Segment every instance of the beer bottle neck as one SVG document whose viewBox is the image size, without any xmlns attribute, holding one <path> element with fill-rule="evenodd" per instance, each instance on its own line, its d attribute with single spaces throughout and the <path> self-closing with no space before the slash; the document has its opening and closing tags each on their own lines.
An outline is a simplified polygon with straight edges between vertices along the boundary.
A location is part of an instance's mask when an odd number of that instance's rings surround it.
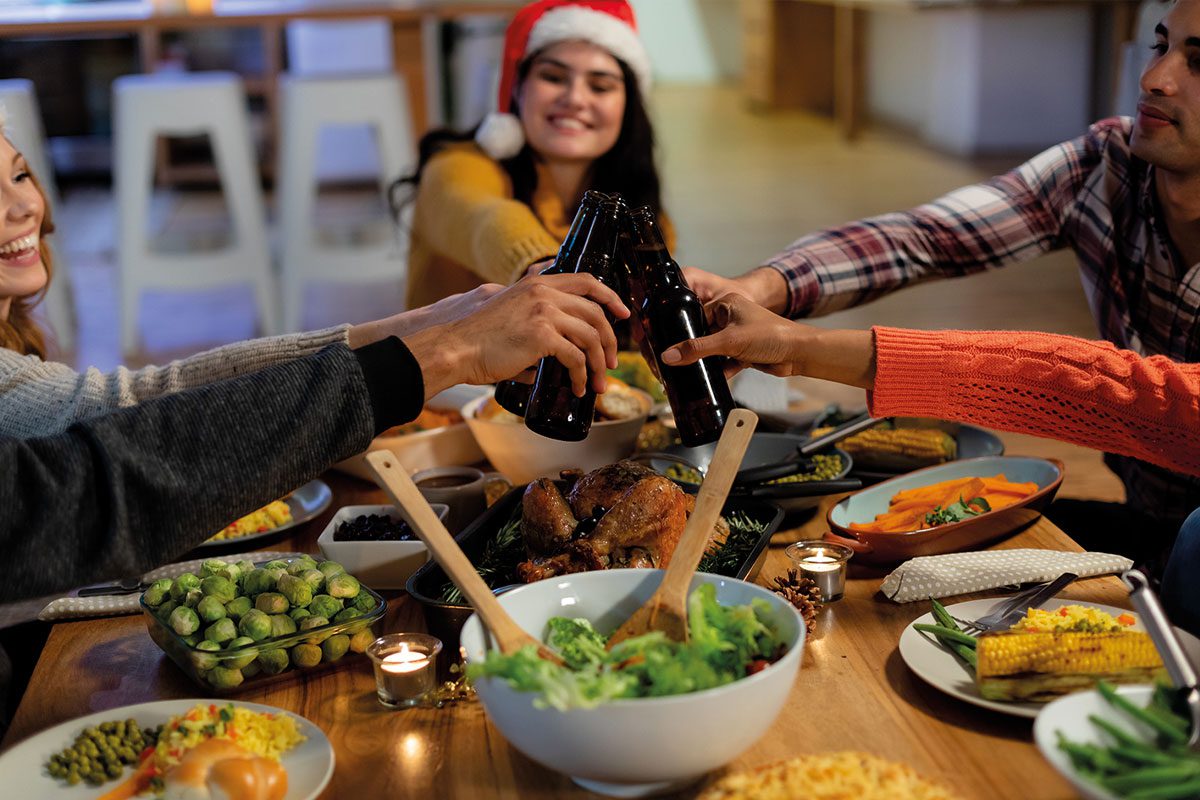
<svg viewBox="0 0 1200 800">
<path fill-rule="evenodd" d="M 582 200 L 568 232 L 561 245 L 554 262 L 545 272 L 551 273 L 574 272 L 579 258 L 586 250 L 593 226 L 600 215 L 604 196 L 589 190 Z"/>
<path fill-rule="evenodd" d="M 631 245 L 638 266 L 648 290 L 660 290 L 687 286 L 678 263 L 672 259 L 654 215 L 648 208 L 640 209 L 632 215 Z"/>
</svg>

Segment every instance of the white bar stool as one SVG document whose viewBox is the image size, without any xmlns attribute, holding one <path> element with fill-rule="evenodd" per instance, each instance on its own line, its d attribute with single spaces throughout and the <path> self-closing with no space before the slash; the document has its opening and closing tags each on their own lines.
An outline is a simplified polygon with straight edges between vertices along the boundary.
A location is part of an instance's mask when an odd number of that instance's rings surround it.
<svg viewBox="0 0 1200 800">
<path fill-rule="evenodd" d="M 370 124 L 380 161 L 379 188 L 386 205 L 386 189 L 394 179 L 412 170 L 416 160 L 411 118 L 403 79 L 394 74 L 362 77 L 283 77 L 281 81 L 281 139 L 276 191 L 281 243 L 281 266 L 284 327 L 290 332 L 302 329 L 305 285 L 311 280 L 343 284 L 362 284 L 405 279 L 406 261 L 400 245 L 393 236 L 381 241 L 334 247 L 318 242 L 313 218 L 318 189 L 317 150 L 321 126 Z"/>
<path fill-rule="evenodd" d="M 43 189 L 48 210 L 52 213 L 61 207 L 56 183 L 46 149 L 46 139 L 33 83 L 26 79 L 0 80 L 0 102 L 5 110 L 5 131 L 14 147 L 24 155 L 27 163 Z M 60 350 L 69 351 L 73 348 L 76 323 L 70 280 L 60 235 L 49 240 L 53 262 L 53 276 L 44 304 L 46 317 L 55 334 L 55 339 Z"/>
<path fill-rule="evenodd" d="M 138 345 L 139 299 L 144 289 L 198 289 L 249 283 L 254 287 L 261 330 L 268 335 L 278 331 L 264 205 L 242 84 L 234 73 L 208 72 L 123 76 L 114 81 L 115 142 L 114 176 L 119 219 L 118 256 L 120 269 L 121 345 L 124 354 L 132 353 Z M 192 136 L 208 134 L 232 227 L 232 241 L 226 249 L 208 252 L 168 253 L 152 250 L 148 219 L 153 190 L 156 140 L 158 136 Z"/>
</svg>

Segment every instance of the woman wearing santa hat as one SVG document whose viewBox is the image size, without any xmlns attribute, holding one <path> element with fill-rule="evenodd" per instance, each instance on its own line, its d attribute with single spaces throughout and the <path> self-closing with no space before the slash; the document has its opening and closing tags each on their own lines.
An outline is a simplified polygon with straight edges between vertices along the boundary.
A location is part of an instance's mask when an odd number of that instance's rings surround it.
<svg viewBox="0 0 1200 800">
<path fill-rule="evenodd" d="M 435 131 L 422 138 L 417 172 L 393 184 L 393 204 L 398 212 L 413 203 L 407 302 L 412 309 L 488 282 L 511 283 L 555 255 L 586 189 L 621 193 L 632 207 L 649 205 L 661 212 L 660 181 L 654 161 L 652 127 L 643 101 L 650 85 L 650 62 L 637 33 L 634 13 L 626 0 L 538 0 L 518 10 L 506 32 L 496 109 L 472 132 Z"/>
</svg>

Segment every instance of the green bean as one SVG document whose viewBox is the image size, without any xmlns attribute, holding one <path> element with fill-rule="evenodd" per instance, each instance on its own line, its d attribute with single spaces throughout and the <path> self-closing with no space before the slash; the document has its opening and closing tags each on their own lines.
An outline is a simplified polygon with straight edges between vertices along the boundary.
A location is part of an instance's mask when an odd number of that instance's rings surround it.
<svg viewBox="0 0 1200 800">
<path fill-rule="evenodd" d="M 1089 721 L 1106 732 L 1120 745 L 1134 747 L 1146 747 L 1146 743 L 1134 735 L 1098 715 L 1093 714 L 1088 716 Z"/>
<path fill-rule="evenodd" d="M 1097 687 L 1099 692 L 1108 702 L 1134 719 L 1144 723 L 1157 731 L 1173 744 L 1187 744 L 1188 735 L 1174 726 L 1167 723 L 1157 715 L 1147 713 L 1146 710 L 1134 704 L 1124 697 L 1118 694 L 1113 686 L 1104 681 L 1099 681 Z"/>
<path fill-rule="evenodd" d="M 1148 766 L 1174 766 L 1180 763 L 1179 759 L 1168 754 L 1153 750 L 1143 744 L 1136 745 L 1118 745 L 1111 748 L 1111 752 L 1118 757 L 1137 765 Z"/>
<path fill-rule="evenodd" d="M 942 640 L 948 642 L 955 642 L 974 649 L 977 644 L 976 639 L 960 631 L 940 625 L 932 625 L 917 623 L 912 626 L 917 630 L 930 633 Z"/>
<path fill-rule="evenodd" d="M 1123 794 L 1145 788 L 1177 784 L 1182 781 L 1193 779 L 1200 779 L 1200 769 L 1192 765 L 1177 765 L 1168 766 L 1154 766 L 1132 770 L 1104 780 L 1106 787 Z"/>
<path fill-rule="evenodd" d="M 1182 783 L 1153 787 L 1132 792 L 1127 796 L 1128 800 L 1184 800 L 1188 798 L 1193 798 L 1200 793 L 1200 779 L 1192 779 Z"/>
<path fill-rule="evenodd" d="M 943 605 L 937 600 L 931 598 L 931 602 L 934 616 L 938 624 L 956 631 L 960 630 L 956 622 Z"/>
</svg>

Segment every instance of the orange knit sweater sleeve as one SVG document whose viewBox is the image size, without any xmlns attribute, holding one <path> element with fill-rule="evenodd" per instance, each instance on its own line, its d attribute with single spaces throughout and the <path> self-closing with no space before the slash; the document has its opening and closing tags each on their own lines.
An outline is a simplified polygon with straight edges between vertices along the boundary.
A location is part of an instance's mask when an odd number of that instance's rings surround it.
<svg viewBox="0 0 1200 800">
<path fill-rule="evenodd" d="M 473 146 L 448 148 L 431 159 L 426 167 L 419 185 L 413 222 L 414 229 L 434 251 L 463 265 L 486 281 L 508 284 L 520 276 L 529 264 L 555 254 L 559 243 L 546 229 L 529 206 L 513 198 L 509 178 L 500 165 Z"/>
<path fill-rule="evenodd" d="M 1102 342 L 1054 334 L 1018 332 L 919 331 L 874 327 L 877 373 L 868 404 L 874 416 L 908 415 L 940 418 L 1051 438 L 1137 458 L 1189 475 L 1200 475 L 1200 364 L 1179 363 L 1162 356 L 1143 357 Z"/>
</svg>

